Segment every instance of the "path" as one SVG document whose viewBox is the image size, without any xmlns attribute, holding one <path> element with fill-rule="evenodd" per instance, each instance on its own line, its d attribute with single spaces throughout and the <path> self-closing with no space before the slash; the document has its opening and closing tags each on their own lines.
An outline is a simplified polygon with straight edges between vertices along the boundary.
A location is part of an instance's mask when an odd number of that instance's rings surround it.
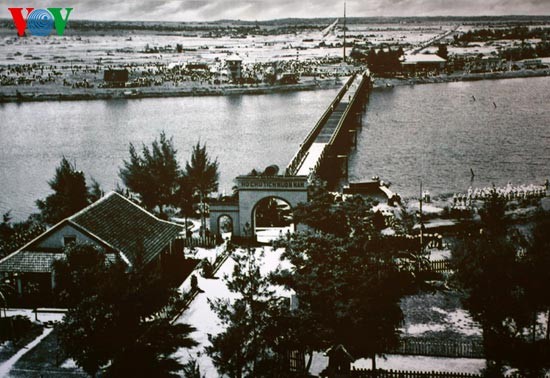
<svg viewBox="0 0 550 378">
<path fill-rule="evenodd" d="M 20 349 L 18 352 L 9 359 L 5 361 L 0 364 L 0 377 L 9 377 L 9 373 L 12 368 L 17 362 L 17 361 L 38 344 L 53 331 L 53 328 L 44 328 L 43 333 L 34 340 Z"/>
</svg>

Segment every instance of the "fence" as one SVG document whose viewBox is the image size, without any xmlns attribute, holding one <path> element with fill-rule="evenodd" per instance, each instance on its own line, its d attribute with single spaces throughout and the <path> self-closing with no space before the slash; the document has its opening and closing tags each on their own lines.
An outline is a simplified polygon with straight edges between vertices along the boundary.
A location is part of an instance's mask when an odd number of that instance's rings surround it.
<svg viewBox="0 0 550 378">
<path fill-rule="evenodd" d="M 193 248 L 197 247 L 206 248 L 214 248 L 217 244 L 217 240 L 215 236 L 201 236 L 203 237 L 180 238 L 176 239 L 176 248 L 179 250 L 184 248 Z"/>
<path fill-rule="evenodd" d="M 437 273 L 451 273 L 452 269 L 450 263 L 448 259 L 442 259 L 440 260 L 436 260 L 430 261 L 430 270 Z"/>
<path fill-rule="evenodd" d="M 417 355 L 443 357 L 464 358 L 483 358 L 484 356 L 483 346 L 481 342 L 470 341 L 456 342 L 436 342 L 429 340 L 410 339 L 403 339 L 399 348 L 391 352 L 393 353 L 407 355 Z"/>
<path fill-rule="evenodd" d="M 436 371 L 428 372 L 407 371 L 395 370 L 378 370 L 374 371 L 365 369 L 353 369 L 349 376 L 355 378 L 467 378 L 465 377 L 474 378 L 482 377 L 482 375 L 465 373 L 443 372 L 434 372 Z"/>
</svg>

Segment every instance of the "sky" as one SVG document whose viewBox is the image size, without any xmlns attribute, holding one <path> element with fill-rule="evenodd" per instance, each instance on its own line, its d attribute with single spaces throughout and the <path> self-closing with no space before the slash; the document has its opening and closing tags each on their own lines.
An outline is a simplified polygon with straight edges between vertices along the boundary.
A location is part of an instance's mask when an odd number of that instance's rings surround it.
<svg viewBox="0 0 550 378">
<path fill-rule="evenodd" d="M 11 18 L 7 7 L 33 7 L 37 8 L 54 7 L 74 7 L 70 19 L 113 20 L 174 21 L 210 21 L 222 19 L 261 20 L 284 18 L 340 17 L 343 13 L 343 1 L 326 0 L 174 0 L 13 0 L 0 0 L 0 18 Z M 347 15 L 361 17 L 377 16 L 439 16 L 522 15 L 550 15 L 550 0 L 347 0 Z"/>
</svg>

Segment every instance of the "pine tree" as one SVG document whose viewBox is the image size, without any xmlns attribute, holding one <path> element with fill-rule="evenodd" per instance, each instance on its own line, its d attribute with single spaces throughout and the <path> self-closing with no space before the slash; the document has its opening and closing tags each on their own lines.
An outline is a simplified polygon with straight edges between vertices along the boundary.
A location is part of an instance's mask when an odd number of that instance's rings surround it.
<svg viewBox="0 0 550 378">
<path fill-rule="evenodd" d="M 88 192 L 85 179 L 83 172 L 79 171 L 64 157 L 63 157 L 53 179 L 48 182 L 49 185 L 54 192 L 43 200 L 37 200 L 36 203 L 41 213 L 41 217 L 45 223 L 52 225 L 74 214 L 88 205 Z"/>
<path fill-rule="evenodd" d="M 203 231 L 206 231 L 205 212 L 205 202 L 209 194 L 218 190 L 218 184 L 219 176 L 217 159 L 213 161 L 210 158 L 206 150 L 206 145 L 201 146 L 199 141 L 193 148 L 191 160 L 186 163 L 185 175 L 193 190 L 197 193 L 199 197 L 201 216 L 201 222 Z"/>
<path fill-rule="evenodd" d="M 315 232 L 297 232 L 289 238 L 278 242 L 277 246 L 285 247 L 283 258 L 291 263 L 292 269 L 276 272 L 275 282 L 293 290 L 296 294 L 299 303 L 298 308 L 292 314 L 288 332 L 294 336 L 295 346 L 301 346 L 303 351 L 325 350 L 331 346 L 341 344 L 356 358 L 372 358 L 374 370 L 376 356 L 390 350 L 398 345 L 398 331 L 404 316 L 398 303 L 402 297 L 413 292 L 423 277 L 400 268 L 407 261 L 402 257 L 412 255 L 414 251 L 403 251 L 380 237 L 373 224 L 373 216 L 370 204 L 357 197 L 339 201 L 321 188 L 317 190 L 310 202 L 297 208 L 294 216 L 315 228 Z"/>
<path fill-rule="evenodd" d="M 236 261 L 231 277 L 225 277 L 228 289 L 239 296 L 232 303 L 227 300 L 218 299 L 210 302 L 211 307 L 219 317 L 224 328 L 224 332 L 209 338 L 212 345 L 207 348 L 207 352 L 211 357 L 220 375 L 238 378 L 245 377 L 259 377 L 268 372 L 273 373 L 276 367 L 273 363 L 276 357 L 266 335 L 266 331 L 272 323 L 272 316 L 280 304 L 270 286 L 268 278 L 260 273 L 261 266 L 260 262 L 261 256 L 253 248 L 241 253 L 233 253 L 232 258 Z"/>
<path fill-rule="evenodd" d="M 177 151 L 174 147 L 172 138 L 168 139 L 163 131 L 158 138 L 160 139 L 155 139 L 151 146 L 142 145 L 141 155 L 136 149 L 134 145 L 130 144 L 129 149 L 130 159 L 123 162 L 123 168 L 120 169 L 119 175 L 126 187 L 131 191 L 140 195 L 142 203 L 149 209 L 152 210 L 158 207 L 161 214 L 164 214 L 164 208 L 169 205 L 177 205 L 177 193 L 180 179 L 182 174 L 177 159 Z"/>
</svg>

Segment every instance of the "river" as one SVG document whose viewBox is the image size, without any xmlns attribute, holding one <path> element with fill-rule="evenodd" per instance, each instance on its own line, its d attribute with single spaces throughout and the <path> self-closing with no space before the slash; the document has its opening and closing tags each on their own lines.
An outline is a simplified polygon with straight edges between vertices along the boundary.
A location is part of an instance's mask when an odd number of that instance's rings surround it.
<svg viewBox="0 0 550 378">
<path fill-rule="evenodd" d="M 0 104 L 0 138 L 2 145 L 0 152 L 0 212 L 11 210 L 14 219 L 23 219 L 36 210 L 35 200 L 46 196 L 51 192 L 47 182 L 53 175 L 63 155 L 84 172 L 88 181 L 92 177 L 100 183 L 104 190 L 111 190 L 121 183 L 118 173 L 124 159 L 128 158 L 129 143 L 150 145 L 163 129 L 168 136 L 173 136 L 181 167 L 190 159 L 192 146 L 199 141 L 206 144 L 209 155 L 219 160 L 220 192 L 231 193 L 234 178 L 240 174 L 246 174 L 253 169 L 262 170 L 273 163 L 284 169 L 298 148 L 299 144 L 335 96 L 339 88 L 324 90 L 258 95 L 134 99 L 130 100 L 112 100 L 22 103 Z"/>
<path fill-rule="evenodd" d="M 420 183 L 435 196 L 447 196 L 457 192 L 466 192 L 468 187 L 503 186 L 510 182 L 514 184 L 543 183 L 550 175 L 550 77 L 540 77 L 421 85 L 379 89 L 372 93 L 363 129 L 358 136 L 358 146 L 352 155 L 349 163 L 350 181 L 361 181 L 376 175 L 393 183 L 392 189 L 405 197 L 418 196 Z M 472 181 L 470 168 L 475 175 Z"/>
<path fill-rule="evenodd" d="M 205 143 L 211 156 L 217 157 L 220 164 L 220 191 L 230 192 L 235 176 L 276 163 L 282 170 L 292 157 L 302 140 L 334 97 L 338 89 L 277 94 L 218 97 L 192 97 L 105 101 L 44 102 L 0 105 L 0 136 L 2 143 L 0 154 L 0 212 L 11 210 L 15 219 L 23 219 L 35 210 L 34 201 L 51 193 L 47 181 L 52 178 L 63 154 L 90 178 L 95 178 L 105 190 L 111 190 L 119 183 L 118 172 L 123 160 L 128 157 L 128 143 L 149 144 L 164 130 L 168 136 L 173 136 L 182 168 L 190 156 L 192 147 L 198 141 Z M 375 90 L 372 94 L 357 147 L 350 157 L 350 181 L 362 181 L 376 175 L 393 183 L 393 189 L 405 197 L 416 196 L 420 181 L 434 196 L 467 190 L 469 186 L 503 185 L 510 181 L 514 183 L 543 183 L 550 173 L 550 77 L 416 85 Z M 470 168 L 476 173 L 472 183 Z"/>
</svg>

